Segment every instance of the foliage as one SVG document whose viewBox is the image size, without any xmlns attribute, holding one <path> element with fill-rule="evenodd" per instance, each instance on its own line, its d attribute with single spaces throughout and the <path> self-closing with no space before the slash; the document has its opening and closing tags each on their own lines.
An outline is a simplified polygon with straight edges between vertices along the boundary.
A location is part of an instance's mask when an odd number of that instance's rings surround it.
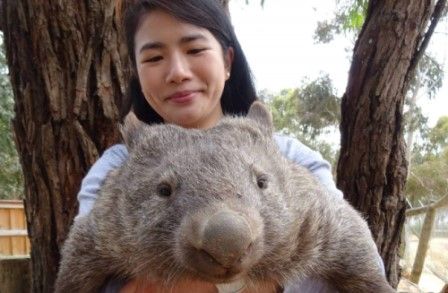
<svg viewBox="0 0 448 293">
<path fill-rule="evenodd" d="M 299 88 L 282 90 L 279 94 L 275 95 L 262 91 L 261 96 L 271 108 L 276 129 L 283 133 L 294 136 L 310 147 L 317 150 L 323 154 L 324 158 L 334 164 L 336 160 L 337 152 L 330 142 L 325 141 L 325 137 L 335 130 L 340 122 L 340 99 L 335 95 L 331 80 L 326 74 L 312 81 L 305 80 Z M 412 114 L 414 118 L 413 128 L 421 130 L 423 142 L 418 147 L 414 148 L 410 175 L 406 187 L 406 191 L 410 201 L 414 206 L 420 201 L 425 204 L 429 200 L 437 198 L 448 192 L 448 116 L 440 118 L 435 127 L 431 128 L 427 127 L 427 118 L 422 115 L 420 107 L 415 107 Z M 409 110 L 406 115 L 410 115 Z"/>
<path fill-rule="evenodd" d="M 418 202 L 426 203 L 431 200 L 437 199 L 448 193 L 448 116 L 441 117 L 433 128 L 428 128 L 422 136 L 424 142 L 415 146 L 412 155 L 413 162 L 408 180 L 406 186 L 406 192 L 412 204 L 419 206 Z"/>
<path fill-rule="evenodd" d="M 365 20 L 368 2 L 367 0 L 337 0 L 337 10 L 335 13 L 335 17 L 331 20 L 326 20 L 318 22 L 314 37 L 316 42 L 324 43 L 328 43 L 333 40 L 335 34 L 346 33 L 353 33 L 356 35 L 360 30 Z"/>
<path fill-rule="evenodd" d="M 415 104 L 411 105 L 412 101 L 409 99 L 405 99 L 405 103 L 407 110 L 403 114 L 403 118 L 405 122 L 404 126 L 406 133 L 418 131 L 421 135 L 429 131 L 427 125 L 428 117 L 424 116 L 423 112 L 421 107 Z"/>
<path fill-rule="evenodd" d="M 416 144 L 414 144 L 412 154 L 412 161 L 416 164 L 421 164 L 429 160 L 433 160 L 439 158 L 448 146 L 448 116 L 441 116 L 433 128 L 426 127 L 420 134 L 423 142 Z"/>
<path fill-rule="evenodd" d="M 443 151 L 437 156 L 431 156 L 418 165 L 414 164 L 406 184 L 406 193 L 408 198 L 413 206 L 420 206 L 420 204 L 427 204 L 432 200 L 440 198 L 448 193 L 448 147 L 445 147 Z"/>
<path fill-rule="evenodd" d="M 338 126 L 340 121 L 340 100 L 334 93 L 334 88 L 328 75 L 324 75 L 308 83 L 300 90 L 300 94 L 298 97 L 300 102 L 300 106 L 298 110 L 298 114 L 301 118 L 303 124 L 303 133 L 309 135 L 313 140 L 317 135 L 321 134 L 324 129 L 329 126 Z"/>
<path fill-rule="evenodd" d="M 11 121 L 13 117 L 13 96 L 8 74 L 3 45 L 1 43 L 0 58 L 0 165 L 2 166 L 0 169 L 0 199 L 17 198 L 22 198 L 23 190 L 22 184 L 23 180 L 17 152 L 15 148 L 12 132 L 11 133 L 12 128 Z M 2 40 L 1 35 L 0 40 Z"/>
<path fill-rule="evenodd" d="M 437 92 L 443 85 L 444 73 L 442 65 L 433 57 L 427 53 L 425 53 L 420 60 L 417 69 L 417 71 L 410 85 L 410 92 L 414 92 L 420 88 L 424 87 L 429 98 L 433 98 Z"/>
<path fill-rule="evenodd" d="M 431 129 L 428 134 L 428 138 L 431 145 L 431 149 L 437 152 L 443 148 L 444 148 L 448 147 L 448 116 L 444 116 L 438 119 L 438 121 L 434 128 Z"/>
<path fill-rule="evenodd" d="M 325 136 L 330 135 L 335 131 L 339 124 L 340 118 L 340 100 L 334 93 L 334 89 L 331 81 L 328 75 L 323 75 L 312 81 L 305 80 L 300 88 L 283 90 L 277 95 L 271 95 L 267 93 L 261 93 L 262 97 L 270 107 L 273 115 L 273 119 L 276 129 L 283 133 L 294 136 L 310 147 L 321 152 L 324 158 L 334 163 L 336 159 L 336 149 L 328 142 L 323 139 Z"/>
</svg>

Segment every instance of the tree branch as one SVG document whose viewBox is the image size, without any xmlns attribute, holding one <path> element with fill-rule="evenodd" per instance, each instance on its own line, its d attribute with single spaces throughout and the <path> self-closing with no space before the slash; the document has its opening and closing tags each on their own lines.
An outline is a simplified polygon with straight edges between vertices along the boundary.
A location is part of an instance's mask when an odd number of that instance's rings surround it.
<svg viewBox="0 0 448 293">
<path fill-rule="evenodd" d="M 438 0 L 435 6 L 434 10 L 430 19 L 431 21 L 430 25 L 427 31 L 424 36 L 420 46 L 417 52 L 416 53 L 413 57 L 411 61 L 409 72 L 413 73 L 414 72 L 416 67 L 427 47 L 437 25 L 440 19 L 443 15 L 444 10 L 447 2 L 447 0 Z M 410 78 L 410 76 L 407 77 Z"/>
<path fill-rule="evenodd" d="M 0 31 L 3 31 L 3 7 L 4 5 L 3 0 L 0 0 Z"/>
<path fill-rule="evenodd" d="M 432 209 L 437 209 L 446 206 L 448 206 L 448 194 L 447 194 L 434 203 L 422 207 L 416 208 L 414 208 L 406 210 L 406 217 L 414 216 L 417 215 L 425 213 L 427 210 Z"/>
</svg>

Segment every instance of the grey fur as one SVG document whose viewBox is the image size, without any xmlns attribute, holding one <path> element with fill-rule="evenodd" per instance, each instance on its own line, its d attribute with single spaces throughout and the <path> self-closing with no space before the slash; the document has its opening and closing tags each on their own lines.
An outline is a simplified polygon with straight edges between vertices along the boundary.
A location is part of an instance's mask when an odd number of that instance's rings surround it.
<svg viewBox="0 0 448 293">
<path fill-rule="evenodd" d="M 206 130 L 187 130 L 171 125 L 148 126 L 133 122 L 125 123 L 123 134 L 131 155 L 123 165 L 109 174 L 90 214 L 74 223 L 62 251 L 62 259 L 56 285 L 56 292 L 97 292 L 108 277 L 159 279 L 168 285 L 180 280 L 197 278 L 219 283 L 243 278 L 252 289 L 269 284 L 284 284 L 307 276 L 324 278 L 341 292 L 395 292 L 388 284 L 378 265 L 376 248 L 366 223 L 348 203 L 327 193 L 308 171 L 285 159 L 280 153 L 272 136 L 271 116 L 262 104 L 254 103 L 247 117 L 225 117 L 216 127 Z"/>
</svg>

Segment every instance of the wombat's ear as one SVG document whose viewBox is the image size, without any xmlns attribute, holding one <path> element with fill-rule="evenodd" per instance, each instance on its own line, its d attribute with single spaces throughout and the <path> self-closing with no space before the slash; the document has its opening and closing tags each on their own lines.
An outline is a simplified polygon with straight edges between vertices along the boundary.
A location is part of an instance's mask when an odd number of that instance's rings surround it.
<svg viewBox="0 0 448 293">
<path fill-rule="evenodd" d="M 264 131 L 267 135 L 271 136 L 273 132 L 274 128 L 273 125 L 272 116 L 270 112 L 266 106 L 261 102 L 259 101 L 255 101 L 251 106 L 247 115 L 247 118 L 249 118 L 255 121 Z"/>
<path fill-rule="evenodd" d="M 126 116 L 124 120 L 123 124 L 120 125 L 120 131 L 122 135 L 124 141 L 127 146 L 127 147 L 131 149 L 136 143 L 138 140 L 140 131 L 146 124 L 140 121 L 132 111 L 130 111 Z"/>
</svg>

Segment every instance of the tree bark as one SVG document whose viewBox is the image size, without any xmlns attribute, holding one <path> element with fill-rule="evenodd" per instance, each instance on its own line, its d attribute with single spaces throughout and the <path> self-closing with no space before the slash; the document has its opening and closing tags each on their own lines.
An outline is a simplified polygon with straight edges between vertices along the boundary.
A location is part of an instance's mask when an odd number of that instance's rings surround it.
<svg viewBox="0 0 448 293">
<path fill-rule="evenodd" d="M 4 34 L 7 57 L 15 99 L 15 117 L 13 124 L 16 142 L 25 179 L 25 205 L 29 235 L 31 240 L 32 278 L 32 292 L 51 292 L 57 272 L 60 249 L 77 209 L 76 197 L 82 178 L 104 149 L 119 140 L 119 133 L 116 126 L 118 119 L 118 110 L 125 87 L 127 63 L 118 31 L 121 26 L 115 12 L 114 1 L 99 0 L 85 1 L 57 1 L 18 0 L 14 1 L 3 1 L 1 26 Z"/>
<path fill-rule="evenodd" d="M 370 0 L 366 20 L 356 43 L 346 91 L 342 99 L 341 150 L 337 170 L 337 184 L 351 204 L 361 211 L 367 219 L 380 253 L 385 263 L 386 274 L 390 283 L 396 287 L 400 276 L 398 251 L 400 243 L 400 235 L 405 219 L 405 196 L 403 191 L 407 172 L 406 152 L 403 135 L 403 107 L 405 95 L 416 65 L 425 48 L 438 20 L 438 14 L 446 4 L 446 0 L 439 0 L 435 7 L 432 0 Z M 431 22 L 428 28 L 428 23 L 431 18 Z"/>
</svg>

